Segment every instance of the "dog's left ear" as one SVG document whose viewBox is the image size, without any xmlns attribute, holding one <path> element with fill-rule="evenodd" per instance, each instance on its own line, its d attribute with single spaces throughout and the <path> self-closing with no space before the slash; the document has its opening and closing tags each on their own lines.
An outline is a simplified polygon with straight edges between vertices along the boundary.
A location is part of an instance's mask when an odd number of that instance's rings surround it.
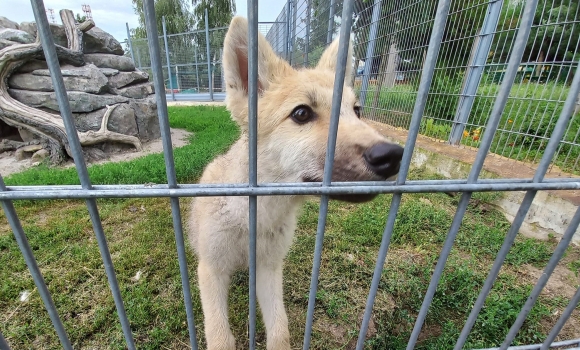
<svg viewBox="0 0 580 350">
<path fill-rule="evenodd" d="M 339 38 L 336 38 L 326 49 L 323 53 L 316 67 L 318 69 L 322 69 L 331 70 L 333 73 L 336 72 L 337 67 L 336 67 L 339 48 Z M 349 86 L 352 85 L 352 81 L 351 77 L 353 70 L 352 65 L 353 45 L 351 40 L 349 40 L 349 44 L 348 55 L 345 70 L 345 81 Z"/>
</svg>

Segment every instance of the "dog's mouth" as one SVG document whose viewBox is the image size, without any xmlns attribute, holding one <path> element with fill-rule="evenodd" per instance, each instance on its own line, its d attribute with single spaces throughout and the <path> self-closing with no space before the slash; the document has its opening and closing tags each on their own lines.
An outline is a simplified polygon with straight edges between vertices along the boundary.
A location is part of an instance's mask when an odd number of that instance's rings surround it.
<svg viewBox="0 0 580 350">
<path fill-rule="evenodd" d="M 377 197 L 378 194 L 336 194 L 328 196 L 331 199 L 336 200 L 353 203 L 362 203 L 370 201 Z M 322 178 L 315 178 L 306 176 L 301 180 L 304 182 L 322 182 Z M 349 181 L 345 180 L 333 179 L 333 181 Z M 378 181 L 382 181 L 386 179 L 376 179 Z"/>
</svg>

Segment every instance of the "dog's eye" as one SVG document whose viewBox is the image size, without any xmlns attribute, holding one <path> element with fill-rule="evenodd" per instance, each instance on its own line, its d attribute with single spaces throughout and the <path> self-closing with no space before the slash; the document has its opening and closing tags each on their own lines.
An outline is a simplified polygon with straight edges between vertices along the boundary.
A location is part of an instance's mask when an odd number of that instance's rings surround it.
<svg viewBox="0 0 580 350">
<path fill-rule="evenodd" d="M 354 106 L 354 108 L 353 108 L 355 113 L 360 120 L 361 117 L 361 107 L 359 106 Z"/>
<path fill-rule="evenodd" d="M 303 105 L 296 107 L 293 111 L 291 115 L 292 120 L 300 125 L 309 121 L 314 117 L 314 113 L 310 107 Z"/>
</svg>

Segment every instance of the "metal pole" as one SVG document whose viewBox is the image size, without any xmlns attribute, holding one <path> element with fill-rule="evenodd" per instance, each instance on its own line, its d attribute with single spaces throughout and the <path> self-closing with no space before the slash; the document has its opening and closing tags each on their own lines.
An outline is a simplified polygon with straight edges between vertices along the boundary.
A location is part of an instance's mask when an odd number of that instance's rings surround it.
<svg viewBox="0 0 580 350">
<path fill-rule="evenodd" d="M 0 350 L 10 350 L 10 348 L 8 344 L 3 336 L 1 332 L 0 333 Z"/>
<path fill-rule="evenodd" d="M 304 67 L 308 67 L 308 56 L 310 48 L 309 49 L 310 33 L 311 11 L 311 0 L 308 0 L 307 3 L 306 16 L 307 14 L 306 20 L 305 39 L 304 60 Z"/>
<path fill-rule="evenodd" d="M 179 197 L 172 197 L 170 201 L 173 225 L 176 242 L 178 258 L 188 329 L 191 348 L 197 350 L 197 345 L 195 324 L 189 280 L 185 246 L 183 232 L 181 222 L 181 215 L 179 201 Z M 156 93 L 156 99 L 159 123 L 162 139 L 167 180 L 167 188 L 172 189 L 177 188 L 176 174 L 166 100 L 166 94 Z M 151 67 L 153 76 L 153 80 L 156 91 L 160 90 L 164 83 L 163 79 L 161 59 L 156 22 L 154 0 L 145 0 L 143 4 L 144 8 L 146 27 L 149 40 L 149 51 L 151 59 Z"/>
<path fill-rule="evenodd" d="M 197 45 L 195 45 L 194 48 L 194 57 L 195 63 L 196 77 L 197 91 L 199 94 L 200 90 L 199 73 L 198 65 L 198 61 L 197 56 L 198 56 Z"/>
<path fill-rule="evenodd" d="M 127 22 L 126 21 L 127 39 L 130 51 L 131 59 L 132 57 L 133 62 L 135 62 L 135 60 L 131 38 L 129 26 Z"/>
<path fill-rule="evenodd" d="M 291 1 L 292 5 L 292 11 L 293 15 L 292 20 L 292 34 L 291 39 L 292 37 L 291 43 L 290 56 L 289 61 L 291 66 L 293 61 L 294 56 L 294 52 L 296 39 L 296 32 L 297 12 L 297 0 L 293 0 Z"/>
<path fill-rule="evenodd" d="M 285 32 L 286 42 L 284 48 L 284 57 L 285 57 L 288 62 L 289 60 L 289 56 L 290 36 L 291 36 L 290 31 L 290 6 L 291 0 L 288 0 L 286 6 L 286 21 Z"/>
<path fill-rule="evenodd" d="M 487 11 L 481 31 L 475 42 L 476 47 L 474 52 L 472 64 L 469 65 L 465 78 L 465 82 L 458 105 L 449 139 L 449 144 L 458 145 L 462 138 L 464 129 L 473 105 L 477 91 L 491 46 L 503 4 L 503 0 L 496 0 L 489 3 Z"/>
<path fill-rule="evenodd" d="M 162 19 L 162 24 L 164 43 L 166 58 L 167 67 L 169 80 L 170 88 L 171 90 L 172 100 L 175 101 L 175 95 L 173 82 L 171 70 L 169 53 L 168 48 L 168 43 L 167 38 L 166 27 L 165 16 L 163 16 Z"/>
<path fill-rule="evenodd" d="M 369 40 L 366 53 L 364 70 L 360 93 L 360 102 L 363 109 L 365 105 L 367 92 L 371 73 L 371 70 L 373 65 L 374 53 L 378 28 L 379 19 L 381 11 L 381 0 L 374 0 L 374 6 L 372 16 L 372 20 L 369 35 Z"/>
<path fill-rule="evenodd" d="M 210 47 L 209 36 L 209 27 L 208 10 L 206 7 L 205 12 L 205 22 L 206 44 L 207 61 L 208 71 L 208 87 L 210 96 L 210 100 L 212 101 L 214 100 L 213 93 L 213 85 L 211 69 Z"/>
<path fill-rule="evenodd" d="M 140 50 L 135 51 L 137 52 L 138 68 L 141 69 L 142 65 L 141 61 Z"/>
<path fill-rule="evenodd" d="M 331 43 L 332 42 L 332 38 L 334 31 L 334 27 L 335 5 L 335 1 L 337 0 L 331 0 L 329 10 L 328 26 L 327 39 L 327 45 Z"/>
</svg>

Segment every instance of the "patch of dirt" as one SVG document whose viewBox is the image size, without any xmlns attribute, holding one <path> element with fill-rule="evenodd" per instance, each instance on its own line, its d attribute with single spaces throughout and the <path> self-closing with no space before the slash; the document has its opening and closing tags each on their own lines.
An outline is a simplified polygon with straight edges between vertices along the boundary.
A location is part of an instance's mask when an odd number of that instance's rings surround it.
<svg viewBox="0 0 580 350">
<path fill-rule="evenodd" d="M 555 269 L 548 281 L 541 294 L 550 297 L 561 296 L 569 300 L 573 297 L 576 291 L 575 285 L 579 284 L 580 282 L 573 272 L 563 266 L 559 265 Z M 528 282 L 535 285 L 543 273 L 543 270 L 527 264 L 522 266 L 517 271 L 524 281 Z"/>
<path fill-rule="evenodd" d="M 90 165 L 108 163 L 122 162 L 132 160 L 153 153 L 162 153 L 163 151 L 162 138 L 157 139 L 157 140 L 143 144 L 143 150 L 139 152 L 132 150 L 111 154 L 108 159 L 90 163 Z M 0 165 L 1 173 L 3 177 L 16 173 L 21 172 L 36 165 L 29 159 L 18 161 L 8 152 L 0 153 Z M 181 129 L 171 129 L 171 136 L 173 148 L 182 147 L 188 143 L 188 138 L 193 134 L 189 132 Z M 59 167 L 63 168 L 74 167 L 74 163 L 71 161 Z"/>
</svg>

